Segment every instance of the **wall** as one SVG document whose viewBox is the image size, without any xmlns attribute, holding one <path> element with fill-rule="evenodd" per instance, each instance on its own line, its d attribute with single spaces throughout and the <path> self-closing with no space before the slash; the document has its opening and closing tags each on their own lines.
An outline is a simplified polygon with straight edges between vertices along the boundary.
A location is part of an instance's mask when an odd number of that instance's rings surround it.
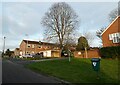
<svg viewBox="0 0 120 85">
<path fill-rule="evenodd" d="M 43 56 L 46 57 L 61 57 L 61 51 L 59 50 L 46 50 L 48 51 L 43 51 Z"/>
<path fill-rule="evenodd" d="M 87 58 L 99 58 L 100 57 L 99 50 L 100 49 L 91 49 L 93 50 L 88 50 L 87 53 L 88 54 Z M 86 54 L 85 51 L 78 51 L 74 51 L 74 57 L 79 58 L 86 58 Z M 79 53 L 81 52 L 81 54 Z"/>
<path fill-rule="evenodd" d="M 43 56 L 46 57 L 51 57 L 51 50 L 46 50 L 48 51 L 43 51 Z"/>
<path fill-rule="evenodd" d="M 20 55 L 25 55 L 26 49 L 26 44 L 23 40 L 20 45 Z"/>
<path fill-rule="evenodd" d="M 61 57 L 61 50 L 56 50 L 51 52 L 53 53 L 51 54 L 53 58 L 54 57 Z"/>
</svg>

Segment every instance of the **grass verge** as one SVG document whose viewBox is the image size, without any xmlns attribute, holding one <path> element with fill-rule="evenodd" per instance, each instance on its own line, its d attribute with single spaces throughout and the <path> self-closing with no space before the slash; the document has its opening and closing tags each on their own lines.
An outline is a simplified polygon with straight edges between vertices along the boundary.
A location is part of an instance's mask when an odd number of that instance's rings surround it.
<svg viewBox="0 0 120 85">
<path fill-rule="evenodd" d="M 26 65 L 26 67 L 38 72 L 43 73 L 45 74 L 54 76 L 64 80 L 68 81 L 72 83 L 118 83 L 118 60 L 113 60 L 101 59 L 100 74 L 99 72 L 100 78 L 101 79 L 97 79 L 97 77 L 96 73 L 93 69 L 91 64 L 91 60 L 89 59 L 80 59 L 72 58 L 70 63 L 68 60 L 69 59 L 61 60 L 55 60 L 47 61 L 37 62 L 30 64 Z"/>
</svg>

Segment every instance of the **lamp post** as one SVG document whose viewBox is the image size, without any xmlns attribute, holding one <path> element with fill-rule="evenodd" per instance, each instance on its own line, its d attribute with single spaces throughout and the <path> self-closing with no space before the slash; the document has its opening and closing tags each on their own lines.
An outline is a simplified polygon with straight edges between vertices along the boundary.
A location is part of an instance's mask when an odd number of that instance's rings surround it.
<svg viewBox="0 0 120 85">
<path fill-rule="evenodd" d="M 3 44 L 3 53 L 2 57 L 4 57 L 4 53 L 5 47 L 5 38 L 7 37 L 4 37 Z"/>
</svg>

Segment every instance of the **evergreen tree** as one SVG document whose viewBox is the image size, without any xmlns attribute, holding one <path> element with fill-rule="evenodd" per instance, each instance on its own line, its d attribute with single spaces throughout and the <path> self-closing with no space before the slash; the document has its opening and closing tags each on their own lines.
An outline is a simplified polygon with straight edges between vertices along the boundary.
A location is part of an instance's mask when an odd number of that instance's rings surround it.
<svg viewBox="0 0 120 85">
<path fill-rule="evenodd" d="M 76 50 L 79 50 L 77 51 L 81 50 L 85 50 L 85 48 L 88 49 L 90 48 L 88 44 L 88 43 L 87 39 L 83 36 L 81 36 L 78 40 L 78 44 Z"/>
</svg>

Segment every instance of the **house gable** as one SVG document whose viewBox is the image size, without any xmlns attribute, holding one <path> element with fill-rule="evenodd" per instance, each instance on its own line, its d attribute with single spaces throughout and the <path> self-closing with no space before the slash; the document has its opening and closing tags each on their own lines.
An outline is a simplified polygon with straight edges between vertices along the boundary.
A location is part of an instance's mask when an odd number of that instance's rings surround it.
<svg viewBox="0 0 120 85">
<path fill-rule="evenodd" d="M 119 19 L 120 21 L 120 16 L 118 16 L 108 27 L 104 30 L 102 34 L 101 33 L 102 39 L 103 47 L 114 46 L 118 46 L 120 41 L 120 33 L 119 28 L 120 30 L 119 25 L 120 27 Z"/>
<path fill-rule="evenodd" d="M 101 37 L 113 24 L 118 20 L 119 20 L 120 16 L 118 16 L 118 18 L 117 16 L 113 22 L 112 20 L 112 24 L 111 22 L 108 27 L 102 32 Z M 118 21 L 118 22 L 119 22 L 120 21 Z"/>
</svg>

